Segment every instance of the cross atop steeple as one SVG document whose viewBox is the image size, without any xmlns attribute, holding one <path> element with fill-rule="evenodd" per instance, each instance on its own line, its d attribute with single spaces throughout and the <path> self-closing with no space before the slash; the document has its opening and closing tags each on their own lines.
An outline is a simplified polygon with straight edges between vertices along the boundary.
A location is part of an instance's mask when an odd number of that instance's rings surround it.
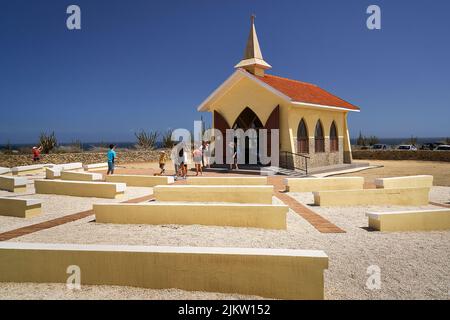
<svg viewBox="0 0 450 320">
<path fill-rule="evenodd" d="M 234 68 L 243 68 L 247 70 L 253 74 L 260 76 L 264 76 L 264 70 L 272 68 L 268 63 L 264 61 L 259 44 L 255 26 L 255 17 L 256 17 L 253 13 L 251 16 L 251 26 L 249 35 L 243 59 Z"/>
</svg>

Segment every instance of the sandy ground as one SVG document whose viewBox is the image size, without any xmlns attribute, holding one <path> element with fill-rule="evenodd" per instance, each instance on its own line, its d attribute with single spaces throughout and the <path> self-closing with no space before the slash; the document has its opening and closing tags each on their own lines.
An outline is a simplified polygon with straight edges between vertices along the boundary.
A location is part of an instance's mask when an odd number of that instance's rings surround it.
<svg viewBox="0 0 450 320">
<path fill-rule="evenodd" d="M 439 186 L 450 186 L 450 162 L 412 161 L 407 160 L 403 161 L 360 160 L 359 160 L 355 161 L 356 162 L 370 163 L 370 165 L 380 165 L 384 167 L 378 168 L 352 173 L 340 175 L 341 176 L 361 176 L 366 178 L 366 182 L 373 182 L 375 178 L 391 177 L 396 176 L 421 175 L 434 175 L 434 185 Z"/>
</svg>

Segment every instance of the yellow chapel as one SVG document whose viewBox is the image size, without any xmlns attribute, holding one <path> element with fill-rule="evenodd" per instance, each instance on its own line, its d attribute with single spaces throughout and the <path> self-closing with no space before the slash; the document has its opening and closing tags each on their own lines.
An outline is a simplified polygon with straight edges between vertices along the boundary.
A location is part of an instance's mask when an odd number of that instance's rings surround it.
<svg viewBox="0 0 450 320">
<path fill-rule="evenodd" d="M 273 67 L 264 60 L 256 32 L 254 15 L 252 16 L 250 31 L 243 59 L 236 65 L 234 73 L 197 107 L 198 112 L 212 112 L 212 127 L 219 130 L 225 136 L 226 129 L 279 129 L 280 166 L 288 168 L 304 170 L 305 165 L 311 168 L 352 163 L 351 148 L 347 119 L 350 112 L 359 112 L 360 108 L 313 84 L 285 78 L 267 73 Z"/>
</svg>

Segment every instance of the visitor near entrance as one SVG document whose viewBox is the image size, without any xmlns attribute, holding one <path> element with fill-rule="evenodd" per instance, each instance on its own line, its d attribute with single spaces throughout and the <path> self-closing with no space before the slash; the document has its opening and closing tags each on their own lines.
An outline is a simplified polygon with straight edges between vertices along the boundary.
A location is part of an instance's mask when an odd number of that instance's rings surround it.
<svg viewBox="0 0 450 320">
<path fill-rule="evenodd" d="M 112 174 L 114 174 L 115 161 L 116 159 L 115 145 L 111 144 L 109 147 L 110 150 L 108 151 L 107 156 L 108 164 L 108 168 L 107 175 Z"/>
<path fill-rule="evenodd" d="M 207 168 L 210 168 L 210 146 L 209 141 L 204 141 L 202 150 L 203 158 L 203 166 Z"/>
<path fill-rule="evenodd" d="M 202 174 L 202 154 L 201 147 L 197 147 L 199 148 L 195 148 L 193 152 L 193 158 L 195 166 L 196 172 L 196 176 L 198 176 L 200 172 L 201 176 Z"/>
</svg>

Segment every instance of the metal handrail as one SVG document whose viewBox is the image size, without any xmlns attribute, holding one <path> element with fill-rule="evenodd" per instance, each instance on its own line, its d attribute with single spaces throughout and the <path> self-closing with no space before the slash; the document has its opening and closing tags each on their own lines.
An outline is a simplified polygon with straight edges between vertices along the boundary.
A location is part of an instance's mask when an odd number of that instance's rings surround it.
<svg viewBox="0 0 450 320">
<path fill-rule="evenodd" d="M 300 154 L 287 151 L 281 151 L 282 155 L 284 152 L 285 164 L 286 168 L 289 169 L 288 166 L 288 156 L 293 156 L 293 161 L 292 168 L 298 170 L 305 172 L 305 174 L 308 174 L 308 159 L 310 159 L 310 157 L 303 154 Z M 295 157 L 299 157 L 304 158 L 305 162 L 305 168 L 297 167 L 295 163 Z"/>
</svg>

